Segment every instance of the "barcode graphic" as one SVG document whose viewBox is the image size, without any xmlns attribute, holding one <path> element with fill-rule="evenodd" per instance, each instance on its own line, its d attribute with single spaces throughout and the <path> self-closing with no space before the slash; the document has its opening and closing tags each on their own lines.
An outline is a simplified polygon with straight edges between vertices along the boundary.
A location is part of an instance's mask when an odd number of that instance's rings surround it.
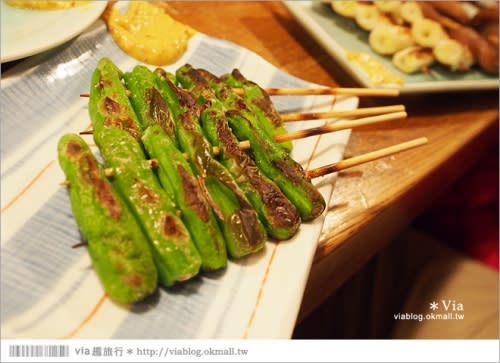
<svg viewBox="0 0 500 363">
<path fill-rule="evenodd" d="M 69 357 L 69 345 L 10 345 L 9 348 L 9 356 L 12 357 Z"/>
</svg>

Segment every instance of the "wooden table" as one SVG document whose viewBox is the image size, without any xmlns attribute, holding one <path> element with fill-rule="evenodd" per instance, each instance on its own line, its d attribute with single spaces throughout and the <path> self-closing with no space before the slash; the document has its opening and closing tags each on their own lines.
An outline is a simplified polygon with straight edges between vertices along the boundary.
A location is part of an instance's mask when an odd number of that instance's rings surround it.
<svg viewBox="0 0 500 363">
<path fill-rule="evenodd" d="M 334 191 L 330 233 L 320 241 L 304 297 L 299 319 L 303 319 L 319 305 L 382 248 L 415 217 L 487 152 L 493 149 L 498 153 L 498 120 L 499 96 L 498 91 L 447 93 L 412 96 L 402 96 L 396 99 L 361 98 L 360 106 L 369 106 L 404 103 L 410 116 L 405 120 L 354 129 L 344 156 L 349 157 L 423 136 L 428 137 L 429 143 L 422 147 L 360 166 L 339 174 Z M 168 2 L 167 6 L 171 15 L 205 34 L 234 42 L 255 52 L 283 70 L 305 80 L 329 86 L 359 87 L 301 26 L 281 2 L 242 2 L 236 1 L 204 2 Z M 3 65 L 4 70 L 17 62 Z"/>
<path fill-rule="evenodd" d="M 423 136 L 428 137 L 429 143 L 422 147 L 360 166 L 340 174 L 334 190 L 333 227 L 328 235 L 320 242 L 304 297 L 299 320 L 304 318 L 317 307 L 337 288 L 358 270 L 415 217 L 487 152 L 498 145 L 498 91 L 470 92 L 403 96 L 397 99 L 362 98 L 361 106 L 401 103 L 407 105 L 408 119 L 354 130 L 346 151 L 346 157 L 362 153 Z M 298 23 L 281 2 L 200 2 L 169 3 L 172 15 L 205 34 L 232 41 L 255 52 L 285 71 L 306 80 L 330 86 L 358 86 Z"/>
</svg>

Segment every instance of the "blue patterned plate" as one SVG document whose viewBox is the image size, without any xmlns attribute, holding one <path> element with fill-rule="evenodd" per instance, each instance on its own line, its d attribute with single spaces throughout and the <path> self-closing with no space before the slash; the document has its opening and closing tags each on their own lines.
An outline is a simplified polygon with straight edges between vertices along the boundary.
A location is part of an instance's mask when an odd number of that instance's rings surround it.
<svg viewBox="0 0 500 363">
<path fill-rule="evenodd" d="M 100 20 L 97 25 L 79 36 L 76 40 L 53 51 L 30 58 L 2 76 L 1 127 L 2 236 L 1 241 L 1 326 L 2 338 L 149 338 L 287 338 L 291 336 L 325 216 L 302 225 L 299 232 L 292 240 L 279 243 L 269 241 L 262 253 L 229 263 L 227 269 L 216 274 L 204 275 L 170 289 L 161 289 L 157 295 L 128 309 L 115 305 L 105 295 L 93 270 L 85 248 L 70 248 L 81 239 L 71 212 L 67 190 L 59 184 L 65 178 L 57 162 L 56 144 L 63 133 L 81 131 L 89 125 L 87 99 L 80 98 L 79 94 L 88 90 L 91 75 L 100 57 L 109 57 L 123 70 L 131 70 L 137 61 L 124 54 L 114 43 Z M 254 53 L 232 43 L 197 34 L 191 39 L 188 50 L 177 63 L 165 69 L 171 72 L 184 63 L 205 68 L 218 75 L 227 73 L 238 67 L 244 75 L 264 86 L 283 87 L 303 87 L 311 84 L 284 73 Z M 346 131 L 295 141 L 293 157 L 308 169 L 340 160 L 350 133 Z M 274 98 L 280 111 L 318 111 L 355 109 L 358 101 L 355 97 L 307 96 Z M 314 181 L 328 202 L 333 190 L 335 175 L 329 175 Z M 322 121 L 293 123 L 294 129 L 316 126 Z M 89 135 L 87 141 L 93 143 Z"/>
</svg>

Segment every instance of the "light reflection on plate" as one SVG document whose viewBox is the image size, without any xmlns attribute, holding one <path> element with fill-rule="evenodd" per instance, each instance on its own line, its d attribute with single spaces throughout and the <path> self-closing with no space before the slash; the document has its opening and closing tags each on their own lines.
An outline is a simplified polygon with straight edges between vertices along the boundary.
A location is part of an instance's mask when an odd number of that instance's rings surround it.
<svg viewBox="0 0 500 363">
<path fill-rule="evenodd" d="M 0 56 L 1 62 L 6 62 L 15 60 L 42 52 L 53 48 L 71 39 L 79 34 L 99 18 L 107 5 L 107 1 L 94 1 L 77 7 L 57 10 L 35 10 L 14 8 L 1 1 L 1 49 Z"/>
</svg>

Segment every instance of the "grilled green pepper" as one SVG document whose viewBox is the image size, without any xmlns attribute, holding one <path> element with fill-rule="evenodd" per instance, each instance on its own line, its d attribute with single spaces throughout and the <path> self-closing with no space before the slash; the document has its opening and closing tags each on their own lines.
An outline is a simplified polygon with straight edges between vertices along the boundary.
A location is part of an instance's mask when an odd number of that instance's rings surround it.
<svg viewBox="0 0 500 363">
<path fill-rule="evenodd" d="M 230 255 L 237 258 L 258 251 L 264 247 L 267 235 L 264 228 L 251 204 L 230 173 L 217 161 L 212 156 L 212 148 L 204 136 L 198 121 L 200 111 L 196 104 L 196 100 L 188 93 L 174 85 L 169 78 L 158 75 L 158 85 L 161 92 L 174 114 L 176 136 L 182 150 L 188 154 L 196 176 L 200 179 L 209 194 L 212 207 L 221 222 L 221 227 L 225 237 L 226 245 Z"/>
<path fill-rule="evenodd" d="M 106 167 L 113 169 L 112 183 L 128 203 L 149 239 L 151 251 L 158 270 L 160 282 L 166 286 L 171 286 L 176 282 L 188 280 L 198 274 L 201 264 L 201 258 L 194 244 L 188 231 L 179 217 L 174 203 L 161 187 L 148 162 L 141 146 L 128 132 L 118 128 L 104 128 L 100 133 L 98 146 L 105 161 Z"/>
<path fill-rule="evenodd" d="M 198 181 L 194 176 L 189 164 L 175 147 L 162 128 L 156 125 L 150 127 L 144 132 L 143 141 L 148 153 L 158 161 L 158 175 L 162 185 L 170 185 L 173 190 L 177 204 L 182 212 L 182 218 L 190 232 L 202 258 L 202 266 L 204 270 L 215 270 L 226 266 L 227 257 L 224 238 L 221 231 L 214 213 L 203 192 Z"/>
<path fill-rule="evenodd" d="M 133 71 L 124 74 L 124 79 L 127 87 L 131 92 L 131 102 L 145 130 L 142 139 L 144 145 L 149 155 L 158 161 L 158 175 L 163 186 L 169 193 L 175 201 L 182 213 L 182 219 L 188 228 L 199 251 L 202 256 L 204 270 L 214 270 L 225 266 L 227 259 L 224 239 L 214 213 L 201 189 L 199 184 L 192 171 L 191 167 L 177 147 L 175 136 L 175 127 L 168 106 L 156 87 L 156 75 L 143 66 L 136 66 Z"/>
<path fill-rule="evenodd" d="M 110 298 L 118 303 L 127 304 L 136 302 L 156 291 L 158 275 L 147 242 L 146 238 L 129 209 L 104 175 L 103 169 L 97 162 L 84 140 L 77 135 L 67 134 L 62 137 L 58 144 L 58 156 L 60 165 L 69 183 L 69 192 L 73 214 L 83 237 L 88 242 L 88 251 L 97 274 L 105 290 Z"/>
<path fill-rule="evenodd" d="M 94 137 L 99 135 L 101 130 L 105 127 L 115 127 L 123 129 L 130 133 L 135 139 L 139 140 L 142 133 L 142 128 L 129 100 L 126 90 L 121 81 L 122 73 L 120 69 L 108 58 L 102 58 L 93 73 L 90 88 L 90 94 L 88 108 L 94 131 Z"/>
<path fill-rule="evenodd" d="M 92 78 L 89 102 L 89 112 L 94 130 L 94 138 L 107 163 L 115 167 L 116 181 L 123 195 L 127 197 L 149 237 L 153 254 L 159 270 L 161 282 L 168 287 L 176 281 L 185 280 L 197 274 L 201 263 L 199 254 L 195 250 L 189 235 L 180 219 L 176 215 L 171 205 L 172 199 L 166 194 L 161 193 L 158 183 L 154 181 L 156 177 L 148 167 L 149 171 L 144 169 L 146 159 L 139 143 L 143 129 L 128 98 L 126 89 L 121 80 L 123 74 L 109 59 L 103 58 L 99 62 Z M 148 194 L 156 194 L 149 202 L 140 199 L 141 197 L 148 198 Z M 169 225 L 165 224 L 167 215 L 162 214 L 161 210 L 167 208 L 163 213 L 168 212 Z M 120 130 L 128 133 L 131 137 L 127 139 Z M 170 233 L 164 228 L 171 227 Z M 114 137 L 121 139 L 115 143 Z"/>
<path fill-rule="evenodd" d="M 312 184 L 305 174 L 301 166 L 291 158 L 289 154 L 264 132 L 260 129 L 251 112 L 237 95 L 217 77 L 204 70 L 196 70 L 189 65 L 185 65 L 177 70 L 176 74 L 178 81 L 198 99 L 198 103 L 206 104 L 218 98 L 223 102 L 230 127 L 239 140 L 249 140 L 252 155 L 261 172 L 276 183 L 287 197 L 295 206 L 299 212 L 303 221 L 308 221 L 317 217 L 324 211 L 326 204 L 321 194 Z"/>
<path fill-rule="evenodd" d="M 243 89 L 242 98 L 245 102 L 248 108 L 253 112 L 260 127 L 265 133 L 271 137 L 287 133 L 287 131 L 278 112 L 272 102 L 268 94 L 257 84 L 245 78 L 238 69 L 235 69 L 229 74 L 224 75 L 220 78 L 230 87 Z M 292 142 L 290 141 L 279 143 L 283 147 L 290 152 L 292 148 Z"/>
<path fill-rule="evenodd" d="M 277 185 L 262 174 L 250 156 L 239 147 L 238 141 L 230 129 L 223 111 L 217 106 L 217 102 L 213 102 L 201 113 L 201 123 L 206 136 L 213 146 L 218 147 L 221 151 L 219 158 L 224 166 L 229 170 L 257 212 L 261 221 L 270 236 L 279 240 L 289 239 L 296 233 L 300 225 L 300 215 L 295 207 L 280 190 Z"/>
</svg>

